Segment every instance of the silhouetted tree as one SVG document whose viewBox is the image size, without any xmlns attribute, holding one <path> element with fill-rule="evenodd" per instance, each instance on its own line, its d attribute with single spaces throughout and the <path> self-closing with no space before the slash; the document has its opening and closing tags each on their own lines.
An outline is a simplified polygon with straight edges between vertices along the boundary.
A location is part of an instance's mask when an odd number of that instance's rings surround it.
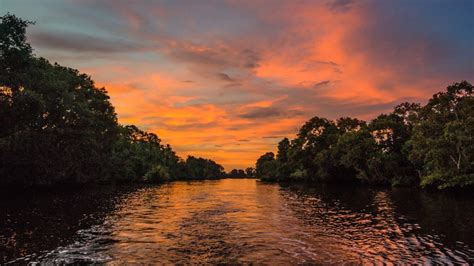
<svg viewBox="0 0 474 266">
<path fill-rule="evenodd" d="M 202 158 L 197 158 L 192 156 L 188 156 L 185 163 L 186 167 L 187 179 L 216 179 L 221 178 L 225 176 L 224 168 L 222 166 L 211 160 Z"/>
<path fill-rule="evenodd" d="M 327 182 L 358 181 L 375 184 L 408 185 L 420 184 L 424 186 L 434 185 L 441 189 L 449 187 L 462 187 L 474 184 L 474 142 L 472 137 L 474 130 L 474 114 L 473 85 L 464 81 L 448 87 L 447 92 L 438 93 L 423 107 L 414 103 L 403 103 L 395 107 L 393 112 L 379 115 L 367 125 L 365 121 L 347 117 L 341 118 L 334 122 L 320 117 L 313 117 L 301 127 L 295 139 L 290 141 L 286 138 L 279 142 L 276 160 L 273 153 L 265 153 L 256 161 L 256 176 L 264 180 L 283 181 L 294 181 L 301 180 L 317 182 L 322 181 Z"/>
<path fill-rule="evenodd" d="M 256 176 L 264 180 L 277 180 L 277 174 L 278 176 L 277 168 L 277 164 L 276 162 L 274 153 L 270 152 L 268 152 L 260 157 L 257 161 L 256 164 Z"/>
<path fill-rule="evenodd" d="M 245 178 L 249 177 L 246 172 L 242 169 L 232 169 L 226 176 L 230 178 Z"/>
<path fill-rule="evenodd" d="M 219 178 L 222 174 L 222 167 L 211 160 L 191 157 L 185 162 L 177 156 L 169 145 L 162 145 L 160 139 L 155 134 L 143 131 L 132 125 L 122 126 L 118 124 L 116 114 L 105 89 L 96 87 L 91 77 L 77 70 L 50 63 L 45 59 L 34 56 L 30 45 L 26 40 L 26 28 L 32 22 L 22 20 L 11 14 L 7 14 L 0 18 L 0 184 L 36 184 L 143 181 L 156 182 L 187 178 Z"/>
<path fill-rule="evenodd" d="M 42 58 L 37 58 L 32 55 L 30 46 L 26 43 L 25 28 L 29 23 L 8 14 L 1 18 L 0 29 L 1 33 L 0 40 L 1 57 L 0 62 L 0 100 L 2 129 L 0 133 L 1 167 L 1 175 L 5 182 L 38 183 L 77 182 L 87 182 L 91 179 L 99 180 L 106 178 L 111 166 L 107 162 L 113 145 L 117 139 L 117 121 L 115 112 L 104 89 L 96 87 L 90 77 L 75 70 L 50 63 Z"/>
<path fill-rule="evenodd" d="M 247 177 L 251 178 L 255 177 L 255 168 L 251 167 L 249 167 L 245 169 L 245 172 Z"/>
</svg>

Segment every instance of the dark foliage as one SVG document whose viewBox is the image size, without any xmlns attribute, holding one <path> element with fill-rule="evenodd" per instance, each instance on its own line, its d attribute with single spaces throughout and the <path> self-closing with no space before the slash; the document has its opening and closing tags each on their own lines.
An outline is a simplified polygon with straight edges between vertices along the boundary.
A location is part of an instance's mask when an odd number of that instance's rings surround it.
<svg viewBox="0 0 474 266">
<path fill-rule="evenodd" d="M 390 184 L 394 186 L 407 185 L 435 186 L 440 189 L 452 187 L 474 186 L 474 107 L 473 86 L 466 81 L 450 85 L 446 91 L 434 95 L 424 107 L 414 103 L 403 103 L 395 107 L 392 113 L 380 115 L 369 123 L 357 119 L 343 118 L 333 121 L 317 117 L 312 118 L 302 126 L 296 138 L 290 141 L 286 137 L 279 143 L 276 158 L 273 153 L 265 153 L 256 161 L 256 176 L 264 180 L 281 181 L 337 182 L 352 181 L 375 184 Z"/>
<path fill-rule="evenodd" d="M 143 181 L 154 182 L 181 179 L 194 179 L 217 178 L 223 175 L 221 166 L 210 160 L 190 157 L 185 161 L 178 157 L 169 145 L 163 145 L 155 134 L 142 131 L 134 126 L 123 126 L 118 124 L 116 114 L 105 89 L 96 87 L 91 77 L 76 70 L 51 63 L 32 54 L 32 47 L 26 42 L 25 29 L 31 22 L 21 20 L 10 13 L 0 18 L 0 183 L 29 185 L 67 183 L 101 183 Z"/>
<path fill-rule="evenodd" d="M 249 167 L 244 170 L 242 169 L 233 169 L 229 172 L 226 175 L 227 178 L 254 178 L 255 176 L 255 169 L 251 167 Z"/>
</svg>

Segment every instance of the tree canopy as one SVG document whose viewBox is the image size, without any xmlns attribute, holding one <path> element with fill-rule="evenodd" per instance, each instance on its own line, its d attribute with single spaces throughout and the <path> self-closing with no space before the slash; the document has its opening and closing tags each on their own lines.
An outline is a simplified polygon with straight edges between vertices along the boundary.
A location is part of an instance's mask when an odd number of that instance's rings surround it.
<svg viewBox="0 0 474 266">
<path fill-rule="evenodd" d="M 35 56 L 25 34 L 27 27 L 33 23 L 23 20 L 11 14 L 7 14 L 0 18 L 0 184 L 38 184 L 145 181 L 152 182 L 180 179 L 195 179 L 218 178 L 223 175 L 222 167 L 212 160 L 190 157 L 185 161 L 177 156 L 170 146 L 162 144 L 160 139 L 155 134 L 143 131 L 135 126 L 118 124 L 115 110 L 105 89 L 97 87 L 91 77 L 74 69 L 54 64 L 43 58 Z"/>
<path fill-rule="evenodd" d="M 397 105 L 391 113 L 380 115 L 368 123 L 361 120 L 345 117 L 334 121 L 314 116 L 302 126 L 294 140 L 285 138 L 279 143 L 277 156 L 270 152 L 263 155 L 256 161 L 256 176 L 264 180 L 277 181 L 289 181 L 302 180 L 314 182 L 330 182 L 353 181 L 376 184 L 435 186 L 440 189 L 451 187 L 462 187 L 474 185 L 474 107 L 473 86 L 466 81 L 449 85 L 446 91 L 435 94 L 424 107 L 416 103 L 404 103 Z"/>
</svg>

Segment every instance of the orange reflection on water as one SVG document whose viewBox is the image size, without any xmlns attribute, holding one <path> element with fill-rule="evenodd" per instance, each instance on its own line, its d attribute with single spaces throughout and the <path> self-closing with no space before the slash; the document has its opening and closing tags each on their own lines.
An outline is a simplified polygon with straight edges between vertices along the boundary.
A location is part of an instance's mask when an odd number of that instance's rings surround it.
<svg viewBox="0 0 474 266">
<path fill-rule="evenodd" d="M 470 252 L 468 247 L 455 252 L 438 240 L 438 236 L 421 232 L 418 224 L 408 221 L 397 213 L 397 208 L 407 205 L 394 203 L 392 191 L 358 187 L 292 185 L 284 186 L 263 183 L 250 179 L 225 179 L 210 181 L 177 182 L 142 188 L 129 194 L 118 203 L 115 211 L 110 212 L 104 223 L 78 232 L 78 241 L 73 245 L 59 248 L 48 255 L 44 262 L 110 262 L 114 264 L 142 264 L 158 263 L 162 264 L 229 263 L 284 264 L 309 263 L 313 264 L 370 263 L 434 263 L 467 262 Z"/>
</svg>

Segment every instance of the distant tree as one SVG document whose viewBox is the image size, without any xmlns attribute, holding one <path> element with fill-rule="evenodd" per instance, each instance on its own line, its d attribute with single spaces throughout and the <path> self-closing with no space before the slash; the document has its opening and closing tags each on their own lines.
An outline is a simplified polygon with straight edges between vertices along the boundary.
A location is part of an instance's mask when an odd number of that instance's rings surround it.
<svg viewBox="0 0 474 266">
<path fill-rule="evenodd" d="M 245 169 L 246 176 L 251 178 L 255 177 L 255 168 L 251 167 L 249 167 Z"/>
<path fill-rule="evenodd" d="M 288 138 L 284 138 L 279 142 L 278 146 L 278 150 L 276 158 L 277 170 L 278 174 L 277 175 L 280 180 L 284 180 L 289 178 L 293 171 L 292 166 L 290 159 L 291 154 L 290 153 L 291 146 L 290 142 Z"/>
<path fill-rule="evenodd" d="M 244 178 L 248 177 L 246 173 L 243 169 L 232 169 L 228 174 L 227 172 L 227 177 L 232 178 Z"/>
<path fill-rule="evenodd" d="M 238 177 L 238 171 L 237 169 L 233 169 L 226 175 L 229 177 L 233 178 Z"/>
<path fill-rule="evenodd" d="M 155 134 L 146 132 L 139 129 L 136 126 L 131 125 L 121 127 L 120 139 L 115 144 L 111 158 L 115 166 L 116 175 L 119 179 L 126 180 L 145 180 L 148 182 L 167 181 L 179 179 L 185 177 L 183 162 L 174 152 L 169 145 L 162 145 L 160 139 Z"/>
<path fill-rule="evenodd" d="M 262 179 L 263 180 L 277 180 L 277 162 L 276 162 L 274 153 L 270 152 L 269 152 L 259 157 L 256 163 L 256 175 L 257 177 Z"/>
<path fill-rule="evenodd" d="M 197 158 L 193 156 L 188 156 L 185 163 L 186 167 L 187 179 L 217 179 L 225 176 L 224 168 L 222 166 L 211 160 L 202 158 Z"/>
</svg>

